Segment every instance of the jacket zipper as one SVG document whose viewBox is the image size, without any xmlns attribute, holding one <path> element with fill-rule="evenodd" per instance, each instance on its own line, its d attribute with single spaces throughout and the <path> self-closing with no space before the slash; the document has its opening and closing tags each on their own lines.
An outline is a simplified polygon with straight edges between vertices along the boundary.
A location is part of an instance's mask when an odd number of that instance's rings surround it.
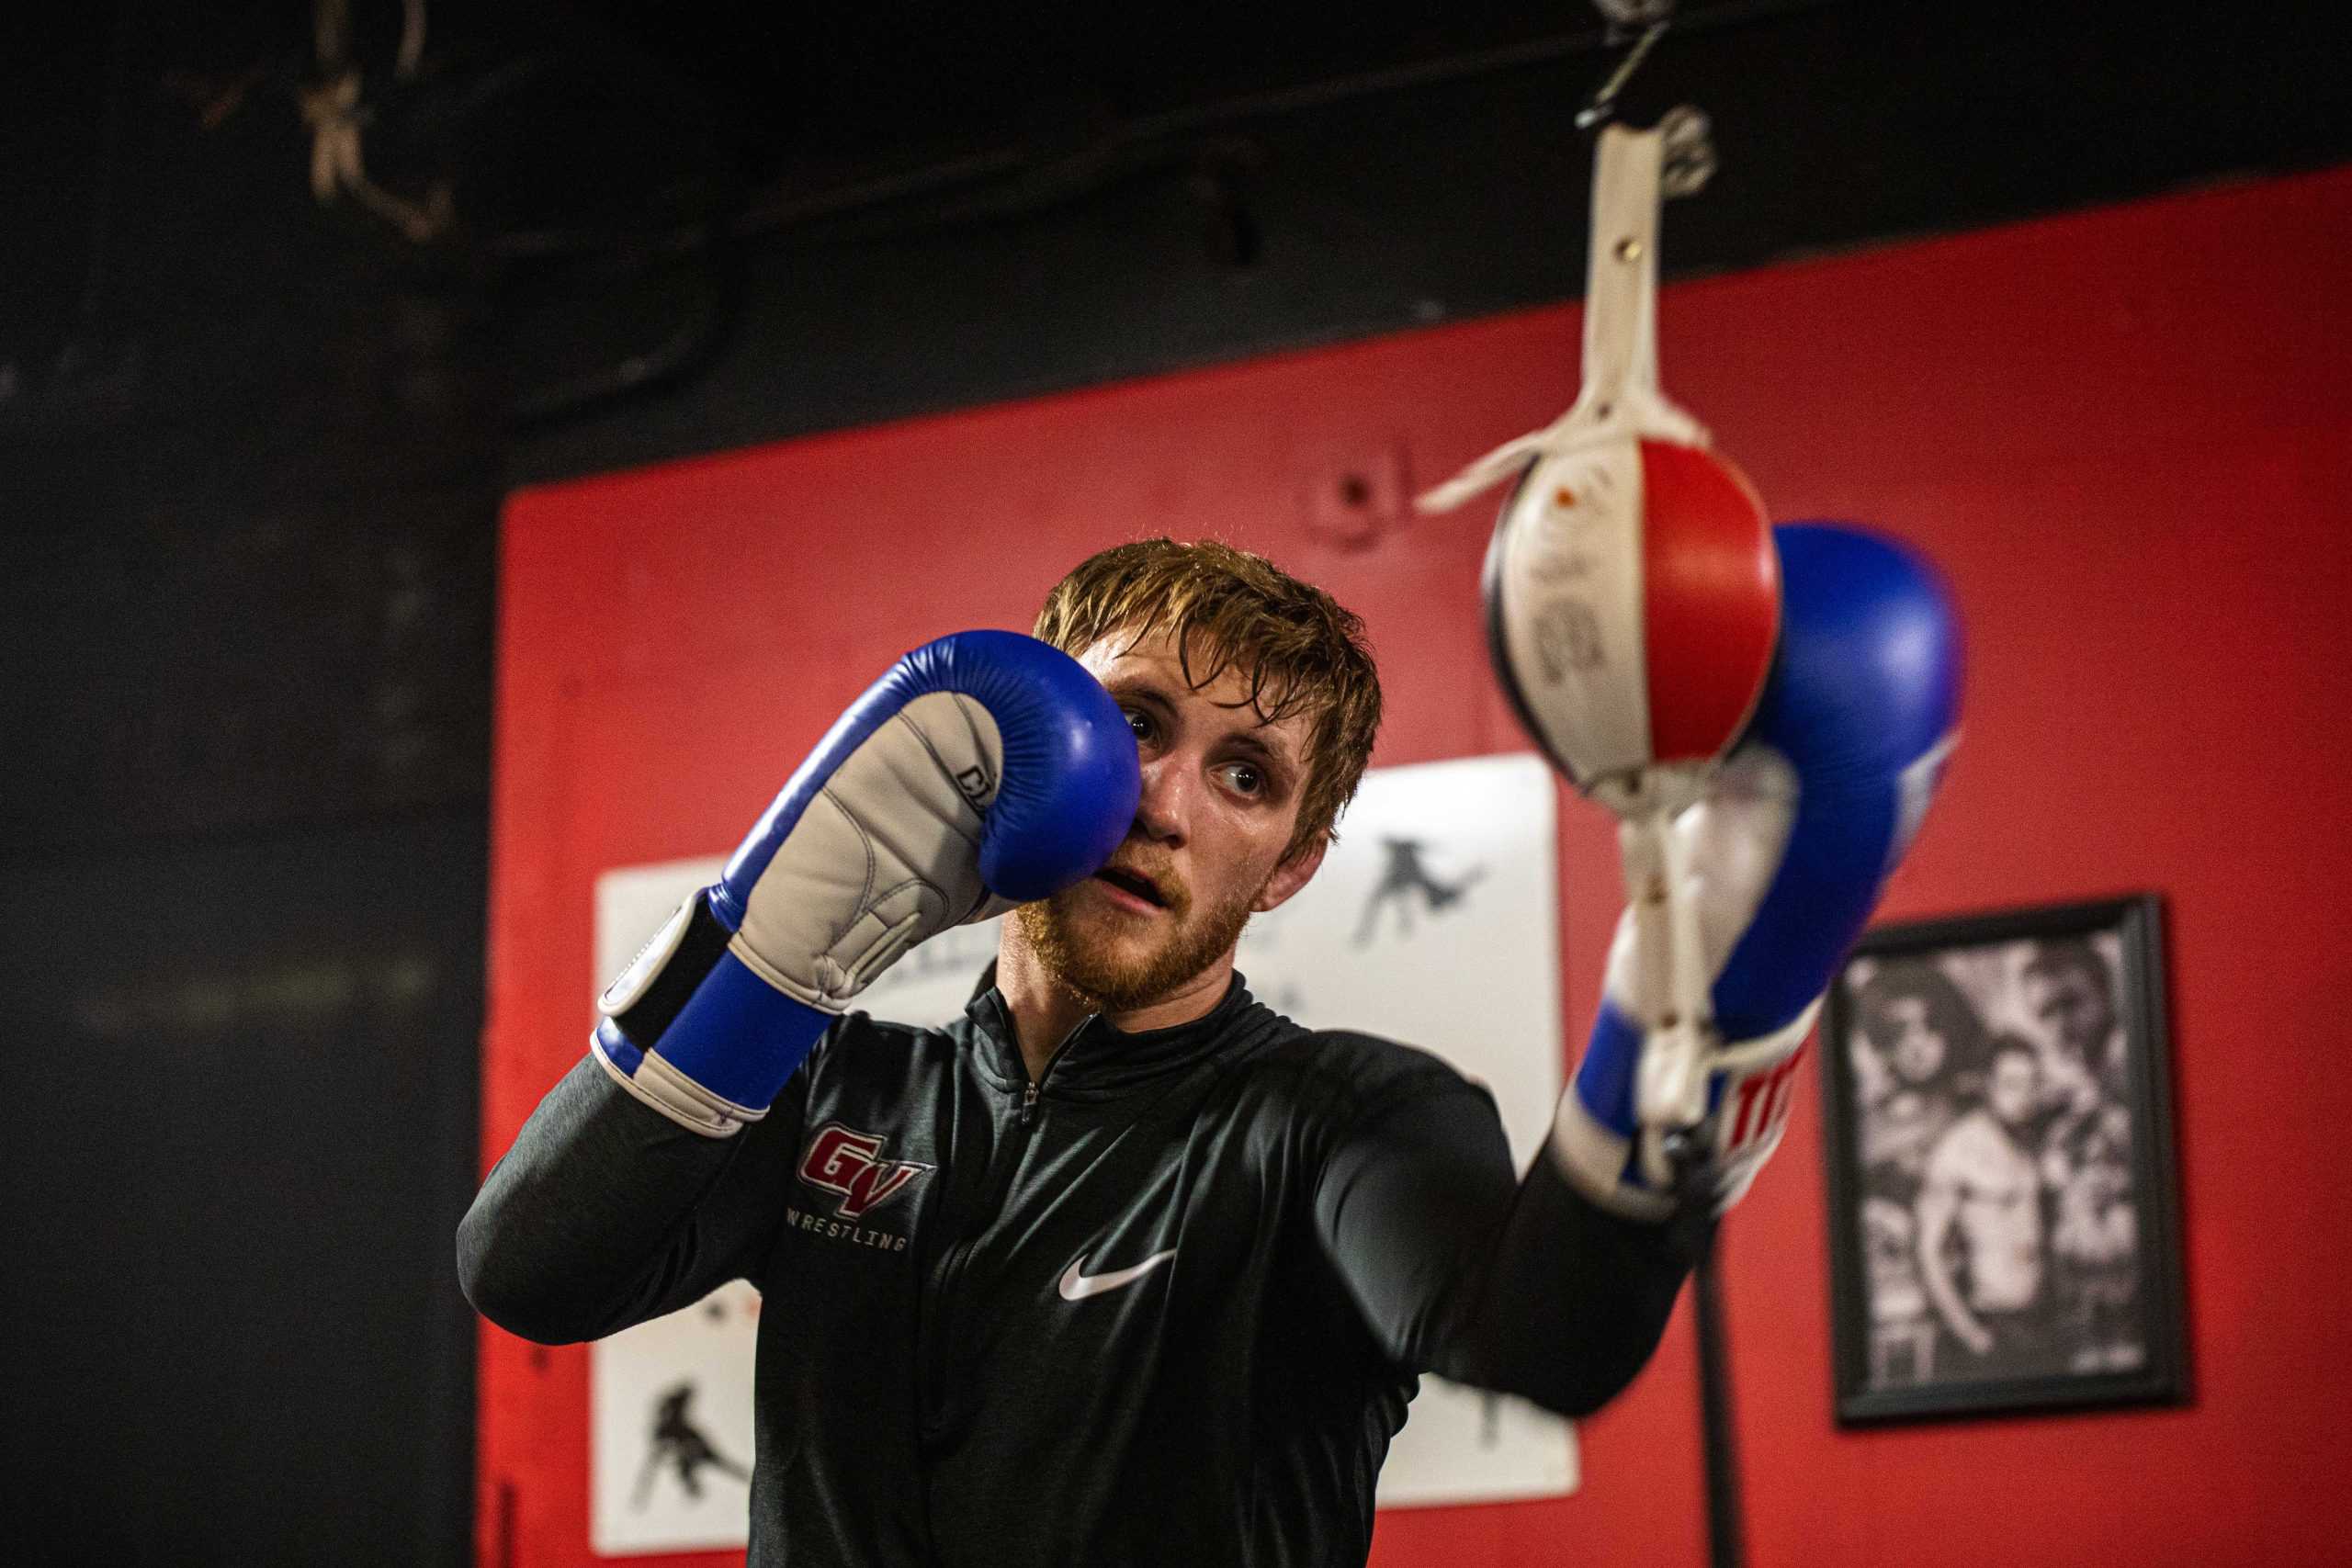
<svg viewBox="0 0 2352 1568">
<path fill-rule="evenodd" d="M 934 1396 L 926 1403 L 952 1418 L 957 1412 L 946 1397 L 951 1347 L 946 1320 L 948 1307 L 975 1241 L 1001 1213 L 1036 1119 L 1041 1088 L 1068 1046 L 1095 1016 L 1091 1014 L 1069 1032 L 1053 1052 L 1038 1079 L 1023 1084 L 1012 1126 L 1019 1135 L 1002 1140 L 992 1164 L 996 1168 L 990 1187 L 970 1224 L 951 1247 L 935 1280 L 935 1287 L 922 1316 L 930 1326 L 931 1340 L 924 1368 L 926 1387 Z"/>
</svg>

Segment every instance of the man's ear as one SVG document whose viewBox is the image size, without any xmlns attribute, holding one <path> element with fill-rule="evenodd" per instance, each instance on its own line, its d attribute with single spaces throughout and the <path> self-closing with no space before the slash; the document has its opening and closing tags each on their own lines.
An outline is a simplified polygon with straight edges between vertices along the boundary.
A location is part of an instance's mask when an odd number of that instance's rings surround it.
<svg viewBox="0 0 2352 1568">
<path fill-rule="evenodd" d="M 1329 843 L 1329 834 L 1320 834 L 1307 846 L 1294 852 L 1280 863 L 1272 875 L 1250 906 L 1252 912 L 1267 913 L 1284 903 L 1306 885 L 1321 864 Z"/>
</svg>

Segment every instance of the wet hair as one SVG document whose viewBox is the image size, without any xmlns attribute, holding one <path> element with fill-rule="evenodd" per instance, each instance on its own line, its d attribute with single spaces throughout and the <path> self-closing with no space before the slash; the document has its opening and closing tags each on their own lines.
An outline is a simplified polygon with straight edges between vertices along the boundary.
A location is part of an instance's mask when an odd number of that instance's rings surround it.
<svg viewBox="0 0 2352 1568">
<path fill-rule="evenodd" d="M 1925 1023 L 1945 1042 L 1944 1075 L 1956 1078 L 1981 1077 L 1991 1061 L 1984 1029 L 1975 1010 L 1958 987 L 1928 960 L 1916 959 L 1883 962 L 1857 995 L 1855 1012 L 1865 1036 L 1881 1051 L 1891 1051 L 1898 1033 L 1888 1010 L 1894 1001 L 1917 998 L 1925 1004 Z"/>
<path fill-rule="evenodd" d="M 1112 635 L 1123 637 L 1128 648 L 1162 630 L 1177 652 L 1183 679 L 1197 692 L 1236 669 L 1247 682 L 1242 701 L 1268 724 L 1303 714 L 1310 717 L 1298 822 L 1284 855 L 1295 855 L 1333 837 L 1339 815 L 1356 791 L 1371 753 L 1383 707 L 1376 669 L 1362 621 L 1322 591 L 1288 575 L 1261 557 L 1211 540 L 1181 544 L 1162 536 L 1114 547 L 1082 562 L 1050 591 L 1035 626 L 1036 637 L 1074 655 Z"/>
</svg>

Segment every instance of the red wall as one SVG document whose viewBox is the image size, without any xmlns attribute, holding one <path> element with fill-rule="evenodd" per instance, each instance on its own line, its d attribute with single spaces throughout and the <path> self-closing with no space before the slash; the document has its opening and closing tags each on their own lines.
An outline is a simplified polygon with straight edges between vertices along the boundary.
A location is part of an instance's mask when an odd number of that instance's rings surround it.
<svg viewBox="0 0 2352 1568">
<path fill-rule="evenodd" d="M 1966 736 L 1943 795 L 1883 913 L 1897 919 L 2156 888 L 2167 902 L 2193 1400 L 2183 1408 L 1839 1432 L 1832 1421 L 1826 1260 L 1816 1105 L 1803 1100 L 1780 1159 L 1726 1230 L 1727 1281 L 1752 1561 L 1761 1564 L 2059 1562 L 2128 1552 L 2138 1564 L 2352 1561 L 2352 1286 L 2335 1174 L 2352 1107 L 2335 1015 L 2352 981 L 2336 903 L 2352 876 L 2352 642 L 2342 627 L 2352 592 L 2352 171 L 2335 171 L 1673 288 L 1661 307 L 1665 380 L 1755 479 L 1775 514 L 1871 520 L 1924 546 L 1954 581 L 1972 638 Z M 1475 583 L 1492 503 L 1427 520 L 1383 505 L 1565 407 L 1574 389 L 1577 314 L 1562 308 L 1187 376 L 816 439 L 519 493 L 506 514 L 484 1143 L 492 1156 L 585 1043 L 593 876 L 606 864 L 725 851 L 842 705 L 905 646 L 969 624 L 1024 626 L 1044 589 L 1083 552 L 1139 532 L 1220 536 L 1264 551 L 1365 614 L 1380 652 L 1394 714 L 1375 761 L 1386 764 L 1519 746 L 1483 665 Z M 1681 1320 L 1643 1381 L 1584 1429 L 1585 1490 L 1558 1502 L 1384 1514 L 1376 1564 L 1697 1563 L 1703 1560 L 1691 1346 Z M 548 1565 L 585 1560 L 586 1351 L 540 1352 L 486 1328 L 481 1366 L 481 1560 Z M 1610 827 L 1581 805 L 1566 813 L 1565 939 L 1573 1034 L 1580 1034 L 1617 898 Z M 1362 529 L 1336 497 L 1351 471 L 1376 492 Z"/>
</svg>

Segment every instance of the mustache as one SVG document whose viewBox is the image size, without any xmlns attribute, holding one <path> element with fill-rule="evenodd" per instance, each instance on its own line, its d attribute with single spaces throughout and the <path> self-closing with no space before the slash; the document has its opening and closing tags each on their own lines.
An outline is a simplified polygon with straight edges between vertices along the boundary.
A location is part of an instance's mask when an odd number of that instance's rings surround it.
<svg viewBox="0 0 2352 1568">
<path fill-rule="evenodd" d="M 1122 847 L 1095 874 L 1116 874 L 1113 880 L 1124 879 L 1142 884 L 1163 907 L 1179 915 L 1190 909 L 1191 895 L 1170 858 L 1160 854 L 1138 852 L 1131 845 Z"/>
</svg>

